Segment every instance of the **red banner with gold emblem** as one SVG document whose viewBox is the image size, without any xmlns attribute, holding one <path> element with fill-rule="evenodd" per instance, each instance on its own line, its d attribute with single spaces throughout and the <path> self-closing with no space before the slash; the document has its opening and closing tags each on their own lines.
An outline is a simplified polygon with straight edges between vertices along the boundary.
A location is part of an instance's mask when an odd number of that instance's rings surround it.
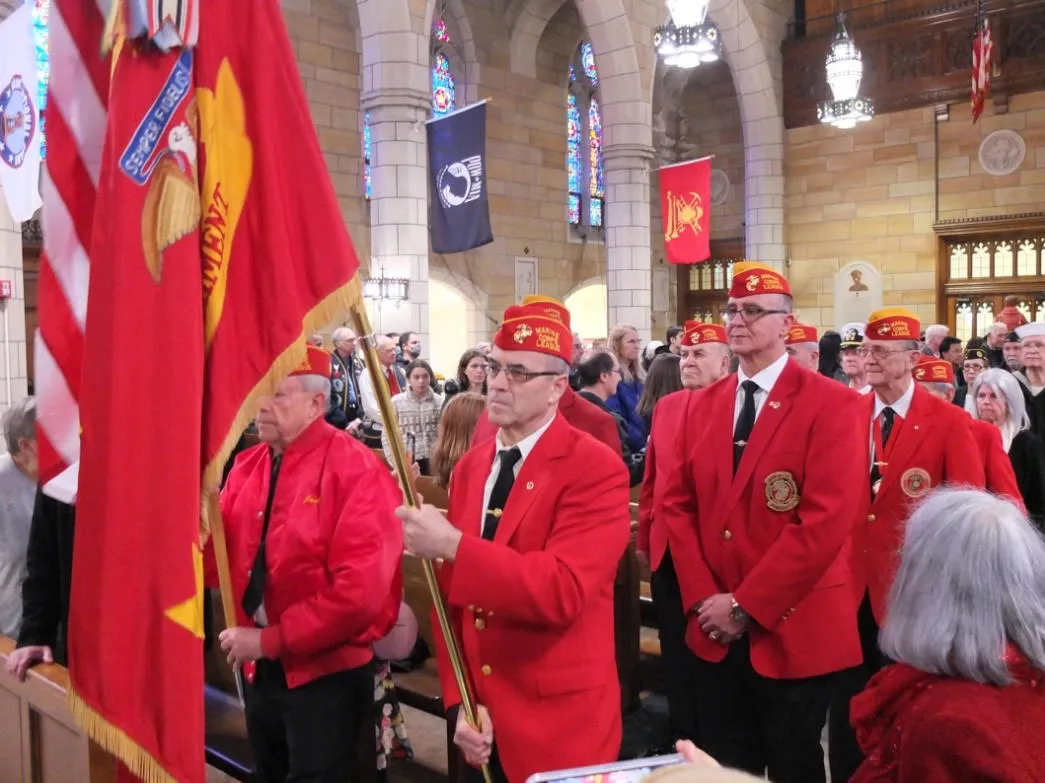
<svg viewBox="0 0 1045 783">
<path fill-rule="evenodd" d="M 671 264 L 691 264 L 706 260 L 710 257 L 711 173 L 711 156 L 665 167 L 659 170 L 661 209 L 666 255 Z"/>
<path fill-rule="evenodd" d="M 346 318 L 349 307 L 362 297 L 356 274 L 359 266 L 321 150 L 278 0 L 210 0 L 200 4 L 200 29 L 197 56 L 197 95 L 200 117 L 203 275 L 206 358 L 203 442 L 206 486 L 217 486 L 226 459 L 257 410 L 257 402 L 305 358 L 305 337 L 327 324 Z"/>
<path fill-rule="evenodd" d="M 94 224 L 80 402 L 82 437 L 69 622 L 70 703 L 75 716 L 91 737 L 119 758 L 136 777 L 155 782 L 204 783 L 202 560 L 200 545 L 201 441 L 204 353 L 198 225 L 200 213 L 192 53 L 137 52 L 130 43 L 115 48 Z"/>
</svg>

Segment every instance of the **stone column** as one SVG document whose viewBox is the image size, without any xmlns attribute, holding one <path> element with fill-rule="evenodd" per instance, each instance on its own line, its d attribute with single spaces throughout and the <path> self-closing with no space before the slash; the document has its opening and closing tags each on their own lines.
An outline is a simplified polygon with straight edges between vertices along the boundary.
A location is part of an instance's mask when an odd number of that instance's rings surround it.
<svg viewBox="0 0 1045 783">
<path fill-rule="evenodd" d="M 397 305 L 389 303 L 371 303 L 374 326 L 378 333 L 413 331 L 420 333 L 423 347 L 429 335 L 428 261 L 429 257 L 427 159 L 425 122 L 430 114 L 431 98 L 428 91 L 389 87 L 369 91 L 362 96 L 362 110 L 370 113 L 372 192 L 370 203 L 371 249 L 370 271 L 372 276 L 403 277 L 409 279 L 409 300 Z"/>
<path fill-rule="evenodd" d="M 621 322 L 635 326 L 644 342 L 650 340 L 652 321 L 652 264 L 650 238 L 650 201 L 649 172 L 654 153 L 652 146 L 637 144 L 624 144 L 605 148 L 604 155 L 607 194 L 606 209 L 606 257 L 608 322 L 610 328 Z"/>
</svg>

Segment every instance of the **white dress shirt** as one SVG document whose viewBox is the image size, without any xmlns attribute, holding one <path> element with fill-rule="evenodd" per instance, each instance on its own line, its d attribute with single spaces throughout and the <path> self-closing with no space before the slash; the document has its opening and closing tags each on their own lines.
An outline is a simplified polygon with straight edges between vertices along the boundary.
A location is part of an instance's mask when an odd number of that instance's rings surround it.
<svg viewBox="0 0 1045 783">
<path fill-rule="evenodd" d="M 742 384 L 749 379 L 757 384 L 759 388 L 754 394 L 755 406 L 755 420 L 757 421 L 764 404 L 787 364 L 790 356 L 785 352 L 773 363 L 749 378 L 740 366 L 737 371 L 738 383 L 735 401 L 733 431 L 735 431 L 743 406 L 745 394 Z"/>
<path fill-rule="evenodd" d="M 870 449 L 872 468 L 875 460 L 874 447 L 874 425 L 875 421 L 886 407 L 892 408 L 895 414 L 901 418 L 905 418 L 909 411 L 914 392 L 915 383 L 912 378 L 907 390 L 904 393 L 897 401 L 891 404 L 886 404 L 875 392 L 875 401 L 869 436 L 870 440 Z M 884 459 L 880 455 L 879 460 Z"/>
<path fill-rule="evenodd" d="M 486 510 L 489 505 L 491 495 L 500 471 L 500 455 L 502 451 L 506 451 L 514 447 L 504 445 L 501 439 L 500 430 L 496 436 L 496 449 L 490 472 L 485 487 L 480 520 L 480 535 L 484 531 L 486 520 Z M 516 462 L 513 469 L 514 476 L 518 477 L 523 464 L 541 437 L 547 430 L 555 419 L 554 415 L 536 431 L 519 442 L 514 446 L 519 448 L 521 456 Z"/>
</svg>

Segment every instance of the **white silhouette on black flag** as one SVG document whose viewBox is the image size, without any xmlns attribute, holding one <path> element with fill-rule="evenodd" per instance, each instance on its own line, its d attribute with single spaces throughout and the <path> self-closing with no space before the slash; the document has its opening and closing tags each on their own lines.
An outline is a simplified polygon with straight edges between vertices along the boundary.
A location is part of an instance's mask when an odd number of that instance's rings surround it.
<svg viewBox="0 0 1045 783">
<path fill-rule="evenodd" d="M 486 101 L 427 122 L 428 162 L 430 187 L 429 210 L 429 224 L 432 250 L 438 253 L 460 253 L 494 241 L 490 221 L 485 167 L 486 153 Z"/>
</svg>

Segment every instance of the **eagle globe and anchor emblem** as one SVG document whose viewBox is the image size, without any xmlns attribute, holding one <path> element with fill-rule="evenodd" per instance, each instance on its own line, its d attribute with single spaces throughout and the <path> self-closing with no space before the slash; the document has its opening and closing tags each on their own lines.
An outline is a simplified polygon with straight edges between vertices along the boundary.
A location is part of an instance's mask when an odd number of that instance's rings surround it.
<svg viewBox="0 0 1045 783">
<path fill-rule="evenodd" d="M 21 76 L 16 74 L 0 93 L 0 159 L 11 168 L 19 168 L 24 161 L 37 131 L 37 115 L 36 108 Z"/>
</svg>

